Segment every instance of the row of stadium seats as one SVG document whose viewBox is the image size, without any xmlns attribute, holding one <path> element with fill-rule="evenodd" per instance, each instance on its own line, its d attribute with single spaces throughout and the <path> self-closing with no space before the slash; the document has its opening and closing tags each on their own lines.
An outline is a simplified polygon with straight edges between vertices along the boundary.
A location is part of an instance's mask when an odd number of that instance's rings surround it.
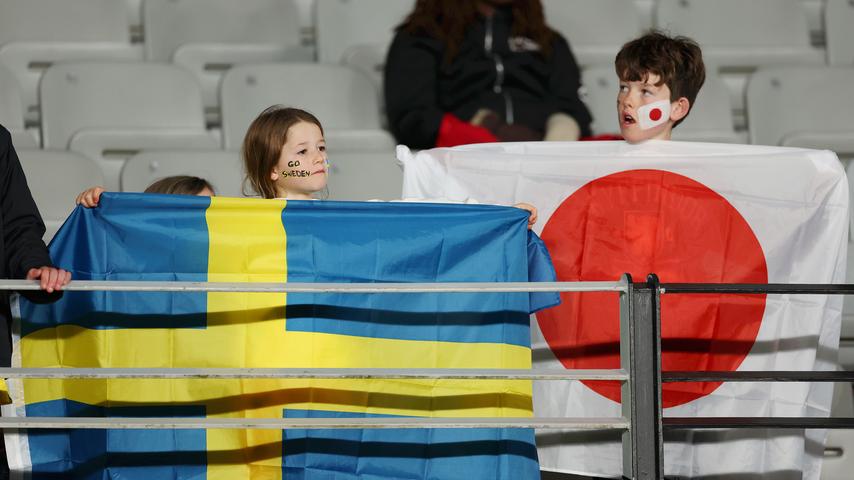
<svg viewBox="0 0 854 480">
<path fill-rule="evenodd" d="M 201 89 L 195 78 L 186 70 L 166 63 L 68 62 L 48 67 L 40 84 L 42 122 L 39 136 L 25 127 L 23 107 L 13 74 L 0 67 L 0 123 L 12 131 L 17 147 L 77 151 L 99 162 L 109 188 L 120 188 L 119 176 L 124 160 L 134 152 L 145 149 L 239 149 L 247 127 L 262 109 L 277 103 L 302 107 L 316 114 L 323 122 L 331 152 L 391 152 L 396 142 L 382 126 L 380 104 L 377 91 L 361 73 L 342 65 L 309 63 L 244 64 L 231 69 L 224 76 L 219 89 L 223 114 L 221 131 L 206 129 Z M 726 87 L 718 76 L 710 74 L 688 119 L 674 131 L 674 139 L 681 140 L 792 146 L 831 149 L 843 158 L 854 158 L 854 118 L 847 112 L 854 111 L 854 98 L 847 93 L 854 82 L 854 67 L 800 67 L 765 67 L 751 74 L 746 98 L 749 116 L 748 139 L 734 128 Z M 596 119 L 593 128 L 595 134 L 619 132 L 614 104 L 619 85 L 612 66 L 584 69 L 584 98 Z"/>
<path fill-rule="evenodd" d="M 108 60 L 172 62 L 193 72 L 201 83 L 210 121 L 217 122 L 218 114 L 216 89 L 224 71 L 235 64 L 317 60 L 323 63 L 345 63 L 365 72 L 380 86 L 380 74 L 385 53 L 394 26 L 410 11 L 414 0 L 315 0 L 314 45 L 304 45 L 295 0 L 140 0 L 132 8 L 140 8 L 145 43 L 132 44 L 127 3 L 111 0 L 0 0 L 0 61 L 13 71 L 23 90 L 29 122 L 38 121 L 37 83 L 45 67 L 55 62 L 73 60 Z M 854 40 L 849 26 L 854 15 L 854 6 L 846 0 L 637 0 L 653 8 L 649 17 L 633 2 L 622 0 L 544 0 L 548 22 L 568 37 L 582 67 L 610 63 L 621 44 L 652 25 L 696 38 L 703 46 L 708 63 L 726 73 L 735 110 L 740 110 L 745 71 L 760 66 L 797 63 L 802 64 L 854 64 Z M 811 45 L 808 12 L 815 10 L 804 5 L 823 6 L 825 1 L 826 52 Z"/>
<path fill-rule="evenodd" d="M 18 155 L 26 175 L 29 186 L 46 226 L 45 240 L 49 241 L 74 208 L 74 200 L 79 193 L 92 186 L 104 184 L 104 177 L 98 165 L 92 160 L 76 152 L 18 149 Z M 140 192 L 156 180 L 173 175 L 192 175 L 208 179 L 218 195 L 233 197 L 244 196 L 242 163 L 238 152 L 218 150 L 185 150 L 146 151 L 135 154 L 126 163 L 121 172 L 122 191 Z M 401 197 L 402 173 L 396 162 L 392 151 L 383 153 L 346 153 L 331 155 L 327 198 L 335 200 L 393 200 Z"/>
</svg>

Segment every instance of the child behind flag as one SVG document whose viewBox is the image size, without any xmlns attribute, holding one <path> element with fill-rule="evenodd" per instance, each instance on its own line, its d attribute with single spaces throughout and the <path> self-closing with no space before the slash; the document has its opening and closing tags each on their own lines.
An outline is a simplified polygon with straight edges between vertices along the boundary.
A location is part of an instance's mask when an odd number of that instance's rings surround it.
<svg viewBox="0 0 854 480">
<path fill-rule="evenodd" d="M 263 111 L 251 124 L 245 136 L 242 148 L 242 156 L 246 173 L 246 181 L 257 195 L 267 199 L 311 200 L 327 186 L 329 164 L 322 125 L 318 119 L 310 113 L 300 109 L 274 105 Z M 537 214 L 536 208 L 529 204 L 519 203 L 514 206 L 529 211 L 529 228 L 536 222 Z"/>
<path fill-rule="evenodd" d="M 215 196 L 215 191 L 212 185 L 206 180 L 199 177 L 184 175 L 177 175 L 163 178 L 154 182 L 145 189 L 144 193 L 174 194 L 181 195 Z M 100 199 L 100 195 L 106 190 L 101 186 L 94 186 L 80 193 L 76 199 L 76 203 L 88 208 L 93 208 L 97 206 Z"/>
<path fill-rule="evenodd" d="M 620 84 L 617 100 L 617 111 L 621 134 L 628 143 L 634 144 L 649 140 L 670 140 L 672 130 L 687 117 L 705 80 L 705 68 L 700 47 L 692 39 L 680 36 L 672 37 L 658 31 L 652 31 L 625 44 L 617 55 L 615 61 L 615 68 Z"/>
</svg>

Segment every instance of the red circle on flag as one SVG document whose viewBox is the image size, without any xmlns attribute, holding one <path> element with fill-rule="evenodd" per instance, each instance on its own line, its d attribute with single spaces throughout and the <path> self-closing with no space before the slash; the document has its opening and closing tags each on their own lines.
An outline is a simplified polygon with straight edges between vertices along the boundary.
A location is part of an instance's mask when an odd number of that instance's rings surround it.
<svg viewBox="0 0 854 480">
<path fill-rule="evenodd" d="M 649 118 L 653 121 L 658 121 L 662 116 L 662 112 L 659 108 L 655 108 L 651 110 L 649 114 Z"/>
<path fill-rule="evenodd" d="M 587 183 L 566 199 L 549 219 L 542 233 L 560 281 L 615 281 L 622 273 L 630 273 L 635 281 L 645 281 L 647 273 L 656 273 L 662 282 L 767 283 L 767 267 L 761 246 L 747 222 L 726 199 L 701 183 L 674 173 L 655 170 L 632 170 L 609 175 Z M 663 371 L 736 370 L 754 345 L 764 314 L 765 295 L 666 294 L 661 296 L 662 366 Z M 619 369 L 619 302 L 617 293 L 562 293 L 562 304 L 537 314 L 538 323 L 550 348 L 567 369 Z M 719 382 L 701 383 L 666 383 L 662 389 L 662 406 L 667 407 L 681 405 L 711 393 L 719 386 Z M 616 402 L 620 400 L 619 382 L 584 381 L 589 388 Z"/>
</svg>

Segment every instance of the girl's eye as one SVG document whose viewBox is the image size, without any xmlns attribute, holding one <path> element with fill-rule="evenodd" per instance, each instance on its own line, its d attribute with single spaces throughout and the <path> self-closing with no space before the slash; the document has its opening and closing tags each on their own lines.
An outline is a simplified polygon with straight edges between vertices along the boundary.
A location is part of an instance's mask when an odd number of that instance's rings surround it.
<svg viewBox="0 0 854 480">
<path fill-rule="evenodd" d="M 649 90 L 645 89 L 642 92 L 644 96 L 652 96 L 653 94 L 654 93 Z"/>
<path fill-rule="evenodd" d="M 627 92 L 628 90 L 628 86 L 624 85 L 620 85 L 620 92 Z"/>
<path fill-rule="evenodd" d="M 319 151 L 324 152 L 326 151 L 326 147 L 323 145 L 322 145 L 318 147 Z"/>
<path fill-rule="evenodd" d="M 307 153 L 307 149 L 303 149 L 296 153 L 299 155 L 305 155 Z"/>
</svg>

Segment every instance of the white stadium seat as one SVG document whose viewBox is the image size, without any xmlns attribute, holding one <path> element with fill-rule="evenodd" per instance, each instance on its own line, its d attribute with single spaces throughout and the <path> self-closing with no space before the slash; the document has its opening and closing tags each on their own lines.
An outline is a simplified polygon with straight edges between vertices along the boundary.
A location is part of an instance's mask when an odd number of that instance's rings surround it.
<svg viewBox="0 0 854 480">
<path fill-rule="evenodd" d="M 673 140 L 727 143 L 742 143 L 745 139 L 734 130 L 727 88 L 714 72 L 707 72 L 707 78 L 687 119 L 673 130 Z M 593 134 L 618 134 L 620 130 L 616 107 L 616 100 L 619 89 L 619 81 L 613 65 L 583 69 L 582 73 L 584 100 L 594 118 L 592 126 Z"/>
<path fill-rule="evenodd" d="M 331 153 L 329 158 L 330 166 L 328 185 L 329 199 L 334 200 L 361 201 L 366 200 L 395 200 L 401 198 L 403 179 L 403 172 L 397 161 L 393 149 L 386 152 L 366 153 Z"/>
<path fill-rule="evenodd" d="M 215 119 L 218 103 L 217 91 L 223 72 L 235 64 L 283 61 L 309 61 L 313 59 L 313 51 L 301 45 L 298 13 L 293 0 L 146 0 L 142 6 L 145 29 L 145 56 L 150 61 L 173 62 L 190 70 L 198 77 L 203 89 L 204 102 Z"/>
<path fill-rule="evenodd" d="M 24 111 L 21 88 L 13 73 L 0 63 L 0 125 L 2 125 L 11 132 L 13 144 L 16 148 L 39 148 L 35 136 L 30 132 L 25 130 L 24 115 Z"/>
<path fill-rule="evenodd" d="M 634 2 L 623 0 L 543 0 L 543 4 L 547 23 L 566 37 L 579 64 L 583 66 L 612 63 L 621 46 L 628 41 L 640 35 L 649 25 L 643 23 L 640 13 Z"/>
<path fill-rule="evenodd" d="M 825 149 L 833 150 L 841 157 L 854 158 L 854 117 L 850 112 L 854 111 L 854 97 L 850 93 L 854 80 L 854 68 L 830 67 L 803 67 L 778 67 L 762 69 L 752 75 L 748 85 L 747 96 L 748 118 L 751 143 Z"/>
<path fill-rule="evenodd" d="M 200 89 L 196 80 L 189 72 L 173 65 L 138 63 L 131 64 L 90 62 L 55 65 L 46 71 L 40 87 L 42 102 L 42 131 L 43 147 L 47 149 L 68 149 L 82 153 L 96 161 L 104 172 L 107 189 L 115 190 L 119 189 L 119 173 L 126 158 L 143 149 L 194 149 L 217 148 L 217 142 L 205 129 Z"/>
<path fill-rule="evenodd" d="M 128 12 L 126 4 L 113 0 L 0 0 L 0 63 L 4 64 L 14 72 L 23 90 L 27 120 L 38 120 L 38 82 L 45 68 L 54 62 L 74 60 L 142 60 L 142 49 L 130 43 Z"/>
<path fill-rule="evenodd" d="M 824 62 L 824 53 L 811 45 L 806 11 L 800 0 L 658 0 L 656 12 L 656 26 L 672 33 L 690 36 L 700 44 L 705 58 L 723 68 L 733 67 L 748 68 L 761 66 L 797 63 L 820 64 Z"/>
<path fill-rule="evenodd" d="M 414 8 L 414 0 L 316 0 L 317 22 L 316 30 L 318 49 L 318 61 L 326 63 L 341 63 L 351 46 L 372 45 L 387 47 L 394 35 L 394 30 Z"/>
<path fill-rule="evenodd" d="M 336 152 L 362 152 L 393 151 L 395 143 L 389 133 L 381 129 L 377 93 L 366 76 L 347 67 L 338 65 L 289 63 L 285 64 L 251 65 L 237 66 L 226 73 L 221 86 L 221 99 L 223 122 L 223 140 L 225 149 L 239 149 L 246 131 L 251 123 L 261 111 L 274 104 L 281 104 L 305 109 L 317 116 L 323 125 L 328 147 L 332 155 Z"/>
<path fill-rule="evenodd" d="M 130 158 L 123 167 L 121 175 L 122 190 L 128 192 L 141 192 L 155 181 L 169 176 L 188 175 L 204 178 L 213 186 L 217 195 L 231 197 L 243 197 L 243 168 L 239 153 L 235 151 L 211 150 L 182 151 L 174 150 L 172 151 L 148 151 L 137 154 Z"/>
<path fill-rule="evenodd" d="M 317 12 L 316 30 L 318 50 L 318 61 L 326 63 L 340 63 L 358 70 L 369 77 L 378 92 L 382 92 L 383 72 L 386 54 L 394 35 L 394 28 L 399 25 L 412 10 L 414 6 L 414 0 L 360 0 L 356 2 L 348 0 L 318 0 L 316 4 Z"/>
<path fill-rule="evenodd" d="M 825 9 L 825 23 L 828 61 L 830 65 L 854 66 L 854 30 L 852 26 L 854 22 L 854 4 L 849 0 L 828 0 Z"/>
<path fill-rule="evenodd" d="M 659 0 L 656 6 L 656 26 L 674 34 L 686 35 L 697 41 L 703 49 L 703 57 L 707 64 L 719 67 L 723 79 L 728 85 L 731 101 L 738 126 L 744 126 L 744 96 L 749 73 L 761 66 L 799 64 L 819 65 L 824 63 L 825 52 L 811 45 L 807 10 L 801 0 Z"/>
<path fill-rule="evenodd" d="M 851 478 L 852 466 L 854 466 L 854 430 L 834 430 L 828 431 L 825 447 L 826 454 L 822 462 L 821 480 L 845 480 Z M 852 394 L 852 385 L 848 383 L 836 383 L 834 390 L 834 396 L 831 416 L 838 417 L 854 417 L 854 394 Z"/>
<path fill-rule="evenodd" d="M 75 199 L 78 194 L 89 187 L 103 184 L 103 176 L 98 166 L 91 160 L 73 152 L 22 149 L 17 151 L 31 192 L 46 226 L 45 242 L 50 240 L 75 206 Z"/>
</svg>

